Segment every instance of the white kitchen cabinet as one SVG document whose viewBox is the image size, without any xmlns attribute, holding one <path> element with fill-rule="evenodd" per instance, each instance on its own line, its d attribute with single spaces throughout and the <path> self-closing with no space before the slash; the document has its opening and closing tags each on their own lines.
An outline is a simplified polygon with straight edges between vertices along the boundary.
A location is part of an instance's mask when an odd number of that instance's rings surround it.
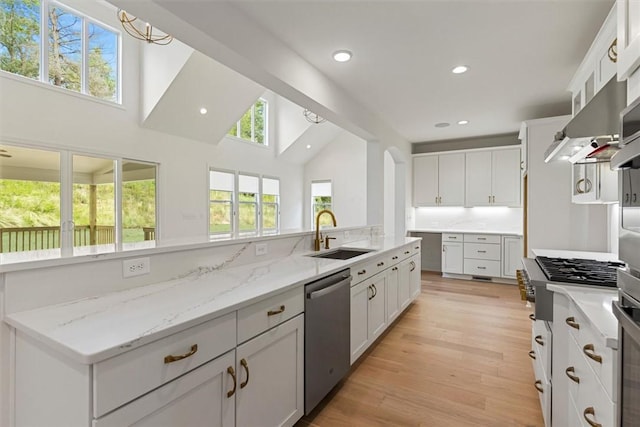
<svg viewBox="0 0 640 427">
<path fill-rule="evenodd" d="M 237 386 L 236 397 L 236 425 L 241 426 L 292 426 L 304 413 L 304 314 L 299 315 L 265 332 L 241 345 L 237 348 L 236 363 Z"/>
<path fill-rule="evenodd" d="M 509 206 L 516 207 L 521 205 L 521 177 L 520 148 L 501 149 L 472 152 L 466 153 L 465 192 L 466 197 L 465 206 Z"/>
<path fill-rule="evenodd" d="M 233 367 L 235 363 L 235 350 L 231 350 L 224 355 L 165 385 L 118 409 L 93 422 L 93 427 L 112 427 L 137 426 L 141 427 L 176 426 L 210 426 L 231 427 L 235 425 L 235 394 L 237 390 L 237 379 Z"/>
<path fill-rule="evenodd" d="M 617 16 L 617 70 L 618 80 L 622 81 L 632 75 L 636 69 L 640 66 L 640 2 L 636 0 L 616 0 Z"/>
<path fill-rule="evenodd" d="M 368 338 L 372 343 L 385 330 L 387 323 L 385 296 L 387 275 L 381 273 L 370 279 L 368 303 Z"/>
<path fill-rule="evenodd" d="M 385 299 L 387 272 L 377 274 L 351 287 L 351 320 L 350 324 L 351 332 L 351 363 L 353 364 L 364 352 L 373 341 L 383 332 L 387 325 Z"/>
<path fill-rule="evenodd" d="M 534 371 L 534 386 L 538 391 L 544 422 L 546 427 L 551 427 L 552 413 L 552 391 L 551 364 L 552 334 L 547 322 L 536 319 L 532 325 L 532 349 L 529 354 L 532 360 Z"/>
<path fill-rule="evenodd" d="M 522 268 L 521 258 L 523 257 L 523 249 L 522 238 L 518 236 L 502 236 L 502 277 L 509 278 L 516 278 L 516 271 Z"/>
<path fill-rule="evenodd" d="M 414 206 L 464 206 L 464 166 L 465 158 L 463 153 L 453 153 L 449 154 L 416 156 L 413 163 L 413 174 L 414 180 L 413 184 Z"/>
<path fill-rule="evenodd" d="M 416 266 L 415 261 L 410 258 L 403 261 L 399 264 L 399 302 L 401 310 L 403 310 L 409 305 L 412 300 L 411 281 L 412 283 L 412 273 L 416 270 Z"/>
<path fill-rule="evenodd" d="M 590 162 L 588 163 L 577 163 L 572 165 L 572 203 L 614 203 L 618 202 L 618 173 L 610 170 L 609 162 Z"/>
<path fill-rule="evenodd" d="M 457 242 L 445 241 L 443 237 L 442 248 L 442 272 L 444 273 L 463 274 L 463 241 Z"/>
<path fill-rule="evenodd" d="M 463 273 L 466 275 L 486 277 L 501 277 L 501 237 L 498 235 L 472 234 L 464 234 L 463 257 L 464 255 L 463 266 Z"/>
<path fill-rule="evenodd" d="M 399 267 L 396 265 L 388 269 L 386 287 L 386 309 L 387 323 L 390 324 L 400 314 L 399 294 L 398 296 L 399 288 Z"/>
<path fill-rule="evenodd" d="M 419 296 L 421 292 L 421 258 L 420 254 L 416 254 L 411 257 L 410 262 L 411 269 L 410 270 L 410 282 L 411 300 L 415 300 Z"/>
</svg>

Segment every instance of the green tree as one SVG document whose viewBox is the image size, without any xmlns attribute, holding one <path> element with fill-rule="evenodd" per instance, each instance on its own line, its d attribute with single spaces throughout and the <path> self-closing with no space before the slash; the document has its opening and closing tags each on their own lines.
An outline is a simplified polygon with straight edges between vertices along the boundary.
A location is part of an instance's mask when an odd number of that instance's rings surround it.
<svg viewBox="0 0 640 427">
<path fill-rule="evenodd" d="M 37 79 L 39 75 L 40 29 L 40 0 L 0 0 L 0 69 L 27 77 Z"/>
</svg>

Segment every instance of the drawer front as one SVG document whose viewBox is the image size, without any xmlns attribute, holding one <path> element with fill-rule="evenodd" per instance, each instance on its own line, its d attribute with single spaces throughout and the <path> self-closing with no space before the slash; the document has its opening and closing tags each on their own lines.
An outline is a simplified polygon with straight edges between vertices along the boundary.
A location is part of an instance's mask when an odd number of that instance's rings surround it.
<svg viewBox="0 0 640 427">
<path fill-rule="evenodd" d="M 464 258 L 464 274 L 470 275 L 481 276 L 500 277 L 501 265 L 499 261 L 487 260 L 468 259 Z"/>
<path fill-rule="evenodd" d="M 483 243 L 500 244 L 501 237 L 500 235 L 478 234 L 464 234 L 464 242 L 477 243 Z"/>
<path fill-rule="evenodd" d="M 442 236 L 442 242 L 463 242 L 464 240 L 464 235 L 461 233 L 443 233 Z"/>
<path fill-rule="evenodd" d="M 238 310 L 238 344 L 242 343 L 279 324 L 298 315 L 304 311 L 304 287 L 301 286 L 296 288 L 269 298 L 242 309 Z"/>
<path fill-rule="evenodd" d="M 534 379 L 535 383 L 531 385 L 536 388 L 540 401 L 545 426 L 551 426 L 551 385 L 548 378 L 545 375 L 543 371 L 542 366 L 539 360 L 534 360 Z"/>
<path fill-rule="evenodd" d="M 532 326 L 532 341 L 531 346 L 535 351 L 537 355 L 537 359 L 541 365 L 547 378 L 551 378 L 552 340 L 552 336 L 546 322 L 542 320 L 536 320 Z"/>
<path fill-rule="evenodd" d="M 397 263 L 401 260 L 408 257 L 409 255 L 404 253 L 409 249 L 402 249 L 356 265 L 351 267 L 351 274 L 353 278 L 350 286 L 354 286 L 359 283 L 386 269 L 390 266 Z M 397 257 L 396 260 L 392 258 Z"/>
<path fill-rule="evenodd" d="M 500 261 L 501 255 L 500 245 L 493 244 L 471 243 L 464 243 L 464 258 L 468 258 L 488 260 L 493 260 Z"/>
<path fill-rule="evenodd" d="M 236 347 L 236 313 L 234 312 L 212 320 L 98 363 L 93 366 L 94 417 L 98 417 L 175 378 Z M 165 361 L 166 356 L 188 356 L 182 359 L 174 361 Z"/>
</svg>

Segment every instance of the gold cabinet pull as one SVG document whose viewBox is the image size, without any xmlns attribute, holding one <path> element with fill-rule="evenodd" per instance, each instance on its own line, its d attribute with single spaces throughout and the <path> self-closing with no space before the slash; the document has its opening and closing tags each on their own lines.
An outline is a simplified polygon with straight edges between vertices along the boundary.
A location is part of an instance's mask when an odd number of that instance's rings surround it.
<svg viewBox="0 0 640 427">
<path fill-rule="evenodd" d="M 384 265 L 384 262 L 381 262 L 377 263 L 377 266 L 380 267 Z"/>
<path fill-rule="evenodd" d="M 411 261 L 410 266 L 411 264 L 411 268 L 410 271 L 413 272 L 416 268 L 416 263 L 413 261 Z"/>
<path fill-rule="evenodd" d="M 534 313 L 530 313 L 529 315 L 529 319 L 532 321 L 535 321 L 536 320 L 535 315 Z"/>
<path fill-rule="evenodd" d="M 285 310 L 285 305 L 281 305 L 278 310 L 269 310 L 267 313 L 268 316 L 272 316 L 280 314 L 284 312 Z"/>
<path fill-rule="evenodd" d="M 167 364 L 175 362 L 189 357 L 195 354 L 198 350 L 198 345 L 194 343 L 191 347 L 190 351 L 182 355 L 175 356 L 173 355 L 169 355 L 164 357 L 164 363 Z"/>
<path fill-rule="evenodd" d="M 392 260 L 397 260 L 398 258 L 398 256 L 394 256 L 393 255 Z"/>
<path fill-rule="evenodd" d="M 595 409 L 592 407 L 587 407 L 583 412 L 583 417 L 591 427 L 602 427 L 602 424 L 596 422 L 589 418 L 588 416 L 595 416 Z"/>
<path fill-rule="evenodd" d="M 375 296 L 372 285 L 368 286 L 368 288 L 371 292 L 371 296 L 368 297 L 368 300 L 374 299 L 372 298 Z"/>
<path fill-rule="evenodd" d="M 530 350 L 528 354 L 531 359 L 536 360 L 535 350 L 534 352 L 534 350 Z"/>
<path fill-rule="evenodd" d="M 608 58 L 614 63 L 617 63 L 617 55 L 618 57 L 617 48 L 617 38 L 613 40 L 607 51 Z"/>
<path fill-rule="evenodd" d="M 544 342 L 541 335 L 539 335 L 534 338 L 535 342 L 542 346 L 544 346 Z"/>
<path fill-rule="evenodd" d="M 573 317 L 570 317 L 566 318 L 565 323 L 571 327 L 575 329 L 580 329 L 580 325 L 575 321 L 575 317 L 571 316 Z"/>
<path fill-rule="evenodd" d="M 566 368 L 565 372 L 568 378 L 575 382 L 579 384 L 580 382 L 580 378 L 575 375 L 575 369 L 573 366 L 569 366 L 571 367 Z"/>
<path fill-rule="evenodd" d="M 370 285 L 372 286 L 374 293 L 372 297 L 373 298 L 375 298 L 377 295 L 377 289 L 375 285 L 375 284 Z"/>
<path fill-rule="evenodd" d="M 361 275 L 366 274 L 366 269 L 364 269 L 362 270 L 357 272 L 358 275 Z"/>
<path fill-rule="evenodd" d="M 392 271 L 397 271 L 398 269 L 398 267 L 394 267 L 393 266 Z"/>
<path fill-rule="evenodd" d="M 240 362 L 241 366 L 245 369 L 246 375 L 246 380 L 243 382 L 241 382 L 240 387 L 241 389 L 245 387 L 248 384 L 249 380 L 249 370 L 247 361 L 243 358 Z"/>
<path fill-rule="evenodd" d="M 538 392 L 543 393 L 544 393 L 544 390 L 542 386 L 542 381 L 540 380 L 536 380 L 534 384 L 534 386 Z"/>
<path fill-rule="evenodd" d="M 229 366 L 227 369 L 227 373 L 232 376 L 233 382 L 233 389 L 227 392 L 227 396 L 228 398 L 232 397 L 235 393 L 236 391 L 237 381 L 235 373 L 233 367 Z"/>
<path fill-rule="evenodd" d="M 594 345 L 592 344 L 588 344 L 583 347 L 583 353 L 593 360 L 599 363 L 602 363 L 602 356 L 598 355 L 594 353 Z"/>
</svg>

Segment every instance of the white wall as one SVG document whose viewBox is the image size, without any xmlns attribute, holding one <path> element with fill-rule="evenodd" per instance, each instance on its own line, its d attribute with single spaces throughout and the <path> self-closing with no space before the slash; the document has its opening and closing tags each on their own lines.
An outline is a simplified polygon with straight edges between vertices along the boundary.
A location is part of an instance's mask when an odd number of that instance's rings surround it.
<svg viewBox="0 0 640 427">
<path fill-rule="evenodd" d="M 473 208 L 455 207 L 424 207 L 422 208 L 415 208 L 415 230 L 486 230 L 507 233 L 522 233 L 522 222 L 523 208 L 495 207 L 477 207 Z"/>
<path fill-rule="evenodd" d="M 345 131 L 329 144 L 315 157 L 304 165 L 304 201 L 303 205 L 304 225 L 308 228 L 313 227 L 310 211 L 311 207 L 311 198 L 310 191 L 311 181 L 320 180 L 332 180 L 333 208 L 339 226 L 358 226 L 367 224 L 367 205 L 366 201 L 367 181 L 366 143 L 361 139 Z M 379 188 L 380 197 L 383 197 L 383 190 Z"/>
</svg>

